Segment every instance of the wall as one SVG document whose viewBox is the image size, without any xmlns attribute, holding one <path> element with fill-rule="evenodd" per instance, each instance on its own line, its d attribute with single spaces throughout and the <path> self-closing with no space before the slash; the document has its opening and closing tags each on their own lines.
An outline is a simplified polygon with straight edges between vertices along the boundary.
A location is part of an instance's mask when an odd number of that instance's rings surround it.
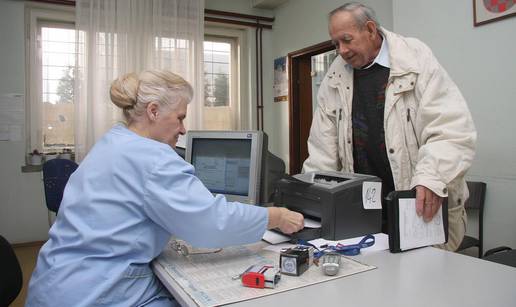
<svg viewBox="0 0 516 307">
<path fill-rule="evenodd" d="M 486 249 L 501 245 L 507 245 L 516 248 L 516 202 L 513 193 L 516 183 L 516 138 L 514 134 L 516 123 L 514 119 L 516 112 L 516 59 L 516 42 L 514 30 L 516 26 L 516 17 L 506 19 L 477 27 L 473 26 L 473 10 L 471 1 L 421 0 L 393 0 L 394 30 L 404 35 L 418 37 L 429 45 L 438 59 L 458 85 L 466 99 L 474 119 L 478 134 L 477 154 L 472 167 L 468 175 L 469 179 L 487 182 L 487 195 L 484 221 L 485 229 L 484 233 Z M 469 232 L 475 229 L 472 222 Z"/>
<path fill-rule="evenodd" d="M 291 52 L 299 50 L 309 46 L 329 40 L 327 20 L 327 14 L 347 1 L 337 0 L 314 1 L 310 0 L 291 0 L 275 10 L 275 18 L 272 41 L 272 58 L 264 60 L 264 66 L 267 70 L 263 80 L 272 80 L 263 85 L 267 91 L 264 95 L 265 131 L 274 137 L 269 141 L 277 150 L 283 160 L 287 162 L 289 158 L 289 133 L 288 102 L 274 103 L 272 93 L 273 72 L 272 67 L 273 59 L 284 56 Z M 378 18 L 381 24 L 388 29 L 392 29 L 392 1 L 379 1 L 370 0 L 362 2 L 375 9 Z"/>
<path fill-rule="evenodd" d="M 17 243 L 31 241 L 46 240 L 49 227 L 47 217 L 47 212 L 45 204 L 41 177 L 41 173 L 21 173 L 21 167 L 24 163 L 25 149 L 25 140 L 17 142 L 0 141 L 0 151 L 1 155 L 0 164 L 0 193 L 1 197 L 0 206 L 0 234 L 12 243 Z M 0 57 L 0 82 L 0 95 L 11 93 L 25 93 L 25 84 L 24 31 L 24 5 L 23 1 L 0 0 Z"/>
<path fill-rule="evenodd" d="M 254 8 L 252 6 L 252 0 L 205 0 L 205 8 L 208 9 L 239 13 L 241 14 L 256 15 L 266 17 L 271 17 L 274 15 L 271 10 Z"/>
</svg>

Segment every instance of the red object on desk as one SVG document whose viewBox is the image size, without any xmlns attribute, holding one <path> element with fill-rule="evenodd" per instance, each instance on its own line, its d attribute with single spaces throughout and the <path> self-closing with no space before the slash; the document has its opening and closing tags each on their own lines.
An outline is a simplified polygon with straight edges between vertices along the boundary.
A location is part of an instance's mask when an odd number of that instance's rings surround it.
<svg viewBox="0 0 516 307">
<path fill-rule="evenodd" d="M 265 280 L 264 275 L 258 272 L 247 272 L 249 273 L 245 273 L 242 277 L 242 282 L 245 286 L 249 287 L 258 288 L 264 288 Z"/>
<path fill-rule="evenodd" d="M 280 279 L 279 270 L 273 266 L 266 266 L 268 265 L 260 266 L 255 265 L 248 268 L 242 275 L 241 279 L 244 286 L 256 288 L 274 288 L 276 284 Z"/>
</svg>

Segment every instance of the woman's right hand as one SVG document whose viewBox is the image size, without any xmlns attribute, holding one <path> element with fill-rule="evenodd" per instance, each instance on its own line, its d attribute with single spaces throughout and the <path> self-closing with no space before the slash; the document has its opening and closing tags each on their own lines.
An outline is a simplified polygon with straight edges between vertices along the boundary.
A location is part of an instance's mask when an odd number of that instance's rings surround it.
<svg viewBox="0 0 516 307">
<path fill-rule="evenodd" d="M 303 215 L 297 212 L 292 211 L 285 208 L 277 207 L 269 207 L 269 221 L 268 228 L 279 228 L 282 232 L 286 234 L 290 234 L 298 231 L 304 228 L 304 219 Z"/>
</svg>

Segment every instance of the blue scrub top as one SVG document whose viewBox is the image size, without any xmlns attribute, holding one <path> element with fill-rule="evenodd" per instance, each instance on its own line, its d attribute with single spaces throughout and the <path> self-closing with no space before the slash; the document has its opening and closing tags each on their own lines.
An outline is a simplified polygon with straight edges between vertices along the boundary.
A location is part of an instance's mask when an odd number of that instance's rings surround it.
<svg viewBox="0 0 516 307">
<path fill-rule="evenodd" d="M 194 167 L 186 162 L 168 145 L 138 135 L 121 125 L 116 125 L 100 139 L 70 178 L 66 187 L 57 218 L 49 233 L 49 239 L 43 246 L 39 254 L 36 268 L 30 281 L 26 306 L 130 306 L 157 305 L 168 295 L 151 270 L 149 264 L 164 248 L 172 234 L 198 247 L 221 247 L 255 242 L 261 239 L 266 229 L 268 217 L 266 208 L 226 201 L 222 196 L 214 197 L 194 174 Z"/>
</svg>

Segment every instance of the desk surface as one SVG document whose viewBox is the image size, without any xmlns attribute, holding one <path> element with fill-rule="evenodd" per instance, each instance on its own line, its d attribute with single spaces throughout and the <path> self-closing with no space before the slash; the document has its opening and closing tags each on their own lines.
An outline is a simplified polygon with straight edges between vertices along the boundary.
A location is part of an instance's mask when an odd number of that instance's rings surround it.
<svg viewBox="0 0 516 307">
<path fill-rule="evenodd" d="M 355 256 L 356 260 L 379 267 L 371 271 L 297 289 L 234 304 L 233 306 L 312 306 L 334 304 L 338 306 L 427 306 L 431 307 L 444 306 L 466 306 L 470 307 L 503 306 L 516 306 L 516 268 L 511 267 L 463 255 L 429 247 L 398 254 L 383 251 L 372 254 Z M 153 265 L 155 273 L 182 305 L 195 306 L 195 304 L 170 276 L 158 265 Z"/>
</svg>

